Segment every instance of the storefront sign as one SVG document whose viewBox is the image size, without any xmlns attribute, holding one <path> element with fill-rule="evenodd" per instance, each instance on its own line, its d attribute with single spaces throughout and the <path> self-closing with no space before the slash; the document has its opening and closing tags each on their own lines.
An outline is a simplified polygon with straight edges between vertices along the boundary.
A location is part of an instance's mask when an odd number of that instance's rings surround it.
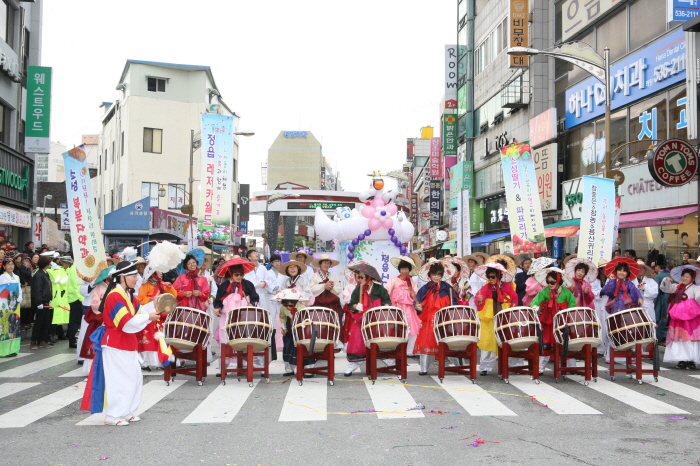
<svg viewBox="0 0 700 466">
<path fill-rule="evenodd" d="M 250 220 L 250 184 L 240 184 L 239 193 L 239 220 L 248 221 Z"/>
<path fill-rule="evenodd" d="M 556 187 L 557 189 L 557 143 L 553 143 L 541 147 L 532 151 L 532 156 L 534 163 L 535 172 L 537 177 L 537 184 L 541 206 L 544 211 L 558 209 Z"/>
<path fill-rule="evenodd" d="M 441 137 L 430 138 L 429 177 L 434 178 L 440 179 L 443 177 L 441 159 Z"/>
<path fill-rule="evenodd" d="M 698 0 L 667 0 L 667 22 L 679 22 L 686 21 L 700 15 L 700 9 Z"/>
<path fill-rule="evenodd" d="M 482 224 L 484 221 L 484 210 L 476 199 L 469 197 L 469 220 L 470 230 L 476 232 L 482 231 L 484 229 Z M 470 240 L 468 244 L 471 244 Z"/>
<path fill-rule="evenodd" d="M 538 115 L 530 120 L 529 125 L 529 134 L 531 147 L 536 147 L 557 137 L 556 124 L 557 126 L 556 115 L 556 108 L 550 108 L 550 109 Z"/>
<path fill-rule="evenodd" d="M 448 156 L 457 156 L 456 130 L 457 120 L 455 115 L 443 115 L 443 129 L 442 133 L 443 145 L 443 155 Z"/>
<path fill-rule="evenodd" d="M 414 139 L 412 138 L 407 138 L 407 161 L 411 161 L 414 155 Z"/>
<path fill-rule="evenodd" d="M 529 143 L 513 144 L 501 149 L 501 157 L 506 195 L 510 221 L 510 229 L 513 240 L 514 254 L 532 254 L 546 251 L 544 229 L 540 199 L 538 192 L 534 160 L 531 153 Z"/>
<path fill-rule="evenodd" d="M 25 152 L 32 153 L 50 153 L 50 120 L 51 98 L 52 68 L 50 67 L 28 66 L 27 86 L 26 109 L 25 119 L 26 123 L 25 134 Z"/>
<path fill-rule="evenodd" d="M 60 204 L 59 208 L 61 212 L 61 222 L 60 229 L 65 230 L 70 230 L 70 218 L 68 206 L 68 205 L 63 203 L 61 204 Z"/>
<path fill-rule="evenodd" d="M 244 221 L 240 220 L 238 224 L 238 229 L 241 233 L 243 235 L 247 235 L 248 233 L 248 221 Z M 319 249 L 321 248 L 316 248 Z"/>
<path fill-rule="evenodd" d="M 654 180 L 648 170 L 647 164 L 639 164 L 621 169 L 625 176 L 625 180 L 618 188 L 619 194 L 624 198 L 622 202 L 622 213 L 627 213 L 676 207 L 695 204 L 698 198 L 697 189 L 697 183 L 693 182 L 677 187 L 669 187 L 661 185 Z"/>
<path fill-rule="evenodd" d="M 471 245 L 471 215 L 470 208 L 471 200 L 467 191 L 462 191 L 462 201 L 458 209 L 461 231 L 458 237 L 458 246 L 457 251 L 461 256 L 472 254 Z"/>
<path fill-rule="evenodd" d="M 562 183 L 562 199 L 563 203 L 562 212 L 562 220 L 569 220 L 581 218 L 581 208 L 583 201 L 583 185 L 581 177 L 572 180 L 568 180 Z"/>
<path fill-rule="evenodd" d="M 607 259 L 611 257 L 616 238 L 614 226 L 615 216 L 615 188 L 613 179 L 588 176 L 583 176 L 584 196 L 577 256 L 586 258 L 597 264 L 601 259 Z"/>
<path fill-rule="evenodd" d="M 656 182 L 663 185 L 672 187 L 679 186 L 689 183 L 696 174 L 698 166 L 698 155 L 694 147 L 685 141 L 677 139 L 670 139 L 659 144 L 655 147 L 653 158 L 649 159 L 648 163 L 649 171 Z"/>
<path fill-rule="evenodd" d="M 685 31 L 677 30 L 658 40 L 641 50 L 612 65 L 611 72 L 612 111 L 653 94 L 663 89 L 686 79 L 686 48 Z M 604 114 L 605 100 L 604 86 L 595 78 L 591 77 L 576 85 L 566 91 L 566 127 L 571 128 Z"/>
<path fill-rule="evenodd" d="M 184 215 L 157 208 L 153 208 L 149 210 L 151 214 L 150 234 L 170 234 L 182 240 L 186 240 L 188 236 L 187 225 L 190 217 Z M 197 219 L 193 217 L 193 225 L 196 225 Z"/>
<path fill-rule="evenodd" d="M 460 162 L 449 169 L 450 183 L 451 188 L 449 194 L 449 208 L 454 209 L 458 207 L 460 195 L 463 186 L 464 162 Z"/>
<path fill-rule="evenodd" d="M 233 117 L 208 113 L 202 114 L 201 181 L 202 187 L 199 214 L 199 238 L 209 240 L 227 241 L 231 239 L 231 226 L 233 167 Z"/>
<path fill-rule="evenodd" d="M 415 194 L 411 194 L 411 207 L 410 216 L 411 222 L 413 225 L 417 225 L 418 221 L 418 196 Z"/>
<path fill-rule="evenodd" d="M 625 0 L 566 0 L 562 5 L 562 41 L 565 41 L 576 34 L 601 17 L 609 10 L 615 6 L 621 4 Z"/>
<path fill-rule="evenodd" d="M 24 199 L 27 199 L 29 195 L 29 166 L 24 166 L 21 175 L 12 172 L 4 168 L 0 168 L 0 184 L 5 185 L 18 190 L 22 192 Z"/>
<path fill-rule="evenodd" d="M 5 207 L 0 206 L 0 224 L 11 225 L 24 228 L 31 228 L 31 216 L 29 212 L 20 211 L 11 208 Z"/>
<path fill-rule="evenodd" d="M 104 216 L 104 228 L 107 230 L 126 230 L 141 231 L 148 230 L 151 224 L 150 213 L 150 201 L 147 196 L 141 200 L 118 209 L 109 213 Z"/>
<path fill-rule="evenodd" d="M 456 109 L 457 107 L 457 57 L 457 45 L 445 45 L 445 109 Z"/>
<path fill-rule="evenodd" d="M 20 300 L 19 302 L 20 286 L 18 283 L 0 284 L 0 308 L 3 311 L 0 315 L 0 357 L 4 357 L 10 355 L 16 356 L 20 351 L 20 345 L 22 337 L 21 333 L 20 316 Z"/>
<path fill-rule="evenodd" d="M 104 243 L 100 226 L 100 222 L 94 202 L 93 192 L 91 186 L 90 173 L 88 167 L 84 147 L 82 145 L 63 153 L 66 181 L 67 202 L 69 210 L 71 238 L 76 270 L 79 277 L 86 281 L 93 281 L 102 269 L 108 268 L 105 259 Z"/>
<path fill-rule="evenodd" d="M 430 227 L 439 226 L 441 223 L 442 189 L 444 183 L 441 179 L 430 180 Z"/>
<path fill-rule="evenodd" d="M 464 161 L 463 185 L 462 189 L 465 193 L 465 196 L 470 197 L 474 195 L 473 181 L 474 181 L 474 161 Z"/>
<path fill-rule="evenodd" d="M 529 4 L 528 0 L 509 0 L 509 26 L 508 30 L 510 47 L 528 47 L 529 43 Z M 524 55 L 522 56 L 509 56 L 509 68 L 517 68 L 528 67 L 529 63 L 529 57 Z"/>
</svg>

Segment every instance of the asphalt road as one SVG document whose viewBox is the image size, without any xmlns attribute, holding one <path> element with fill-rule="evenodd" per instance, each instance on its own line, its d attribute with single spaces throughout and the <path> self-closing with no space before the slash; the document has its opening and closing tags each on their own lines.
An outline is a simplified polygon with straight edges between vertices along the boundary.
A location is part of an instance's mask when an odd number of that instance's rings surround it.
<svg viewBox="0 0 700 466">
<path fill-rule="evenodd" d="M 78 410 L 84 378 L 64 341 L 52 350 L 32 351 L 23 346 L 21 357 L 0 359 L 0 430 L 4 439 L 6 464 L 39 465 L 125 465 L 148 464 L 278 465 L 285 464 L 324 465 L 439 465 L 471 463 L 517 465 L 545 464 L 600 465 L 700 464 L 696 440 L 700 430 L 700 371 L 663 370 L 659 383 L 644 375 L 644 385 L 623 376 L 612 382 L 602 371 L 597 382 L 585 387 L 579 379 L 554 382 L 549 369 L 538 386 L 526 376 L 514 376 L 508 385 L 493 375 L 479 377 L 475 386 L 462 376 L 448 376 L 442 385 L 437 379 L 437 367 L 432 367 L 428 376 L 419 376 L 413 359 L 407 385 L 382 376 L 373 387 L 358 371 L 350 379 L 339 374 L 333 387 L 321 379 L 307 379 L 303 386 L 281 375 L 281 366 L 276 362 L 269 385 L 260 380 L 253 388 L 232 378 L 224 387 L 210 374 L 201 387 L 192 378 L 179 376 L 167 387 L 159 373 L 145 375 L 142 421 L 123 427 L 104 426 L 102 417 Z M 337 360 L 339 373 L 344 367 L 341 354 Z"/>
</svg>

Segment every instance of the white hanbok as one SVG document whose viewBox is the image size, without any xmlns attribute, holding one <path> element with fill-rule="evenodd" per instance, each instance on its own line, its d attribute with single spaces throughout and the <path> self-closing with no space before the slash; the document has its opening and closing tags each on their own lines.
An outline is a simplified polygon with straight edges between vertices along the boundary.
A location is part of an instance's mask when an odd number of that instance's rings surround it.
<svg viewBox="0 0 700 466">
<path fill-rule="evenodd" d="M 270 314 L 270 320 L 274 321 L 278 315 L 279 309 L 278 305 L 270 300 L 275 294 L 275 287 L 277 284 L 277 280 L 273 273 L 260 264 L 256 269 L 246 274 L 244 278 L 254 284 L 259 298 L 258 307 L 268 310 Z M 262 286 L 264 282 L 266 286 Z"/>
<path fill-rule="evenodd" d="M 592 291 L 594 295 L 594 304 L 597 317 L 601 326 L 600 331 L 601 344 L 597 347 L 599 354 L 606 354 L 610 345 L 607 329 L 606 317 L 609 315 L 605 308 L 609 298 L 605 295 L 601 295 L 602 285 L 600 279 L 596 278 L 591 284 Z"/>
<path fill-rule="evenodd" d="M 643 307 L 647 312 L 651 320 L 656 324 L 656 319 L 654 301 L 658 295 L 659 291 L 658 285 L 654 279 L 646 276 L 642 279 L 644 284 L 644 289 L 638 290 L 642 293 L 644 300 Z M 635 279 L 633 282 L 639 287 L 639 279 Z"/>
</svg>

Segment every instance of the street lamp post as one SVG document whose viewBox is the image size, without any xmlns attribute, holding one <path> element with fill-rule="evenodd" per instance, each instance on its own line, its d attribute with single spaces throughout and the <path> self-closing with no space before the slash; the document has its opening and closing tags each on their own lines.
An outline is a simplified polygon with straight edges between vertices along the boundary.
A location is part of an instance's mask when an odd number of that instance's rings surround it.
<svg viewBox="0 0 700 466">
<path fill-rule="evenodd" d="M 541 55 L 551 56 L 571 63 L 583 69 L 603 83 L 605 90 L 605 153 L 604 176 L 609 179 L 610 166 L 611 136 L 610 132 L 611 120 L 610 68 L 609 47 L 604 48 L 603 58 L 591 48 L 582 42 L 570 42 L 548 51 L 525 47 L 513 47 L 509 48 L 507 53 L 510 55 Z M 583 48 L 579 44 L 584 44 Z"/>
</svg>

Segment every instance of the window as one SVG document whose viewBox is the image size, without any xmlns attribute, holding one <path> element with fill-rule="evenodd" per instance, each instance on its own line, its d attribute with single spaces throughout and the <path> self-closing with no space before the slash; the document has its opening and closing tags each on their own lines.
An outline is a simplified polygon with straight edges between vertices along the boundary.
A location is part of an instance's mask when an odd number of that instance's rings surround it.
<svg viewBox="0 0 700 466">
<path fill-rule="evenodd" d="M 11 12 L 8 5 L 7 0 L 0 0 L 0 38 L 11 46 L 10 41 L 8 38 L 10 35 L 8 31 L 10 28 L 11 21 L 10 20 L 10 16 Z"/>
<path fill-rule="evenodd" d="M 114 190 L 110 190 L 111 203 L 111 207 L 110 212 L 114 211 L 115 210 L 114 205 L 114 199 L 115 201 L 114 194 Z"/>
<path fill-rule="evenodd" d="M 623 9 L 596 28 L 596 50 L 603 57 L 605 47 L 610 47 L 610 56 L 611 62 L 617 60 L 626 54 L 627 20 L 627 15 L 625 9 Z M 635 29 L 639 26 L 635 25 Z"/>
<path fill-rule="evenodd" d="M 105 150 L 104 158 L 105 162 L 105 171 L 107 170 L 108 166 L 108 159 L 109 161 L 108 154 L 108 150 Z"/>
<path fill-rule="evenodd" d="M 113 140 L 112 145 L 112 161 L 113 165 L 115 161 L 115 153 L 116 155 L 115 147 L 115 143 Z"/>
<path fill-rule="evenodd" d="M 121 142 L 120 140 L 121 154 L 119 155 L 124 156 L 124 131 L 122 131 L 121 134 Z"/>
<path fill-rule="evenodd" d="M 168 184 L 168 209 L 180 209 L 184 205 L 185 193 L 185 184 Z"/>
<path fill-rule="evenodd" d="M 4 105 L 0 103 L 0 142 L 5 144 L 9 144 L 9 137 L 10 113 L 10 109 Z"/>
<path fill-rule="evenodd" d="M 166 86 L 166 79 L 153 77 L 148 77 L 147 80 L 148 83 L 147 88 L 149 92 L 165 92 Z"/>
<path fill-rule="evenodd" d="M 143 149 L 144 152 L 158 153 L 162 153 L 162 129 L 144 128 Z"/>
<path fill-rule="evenodd" d="M 150 206 L 158 208 L 159 204 L 159 183 L 149 182 L 142 182 L 142 198 L 149 197 L 150 199 Z"/>
<path fill-rule="evenodd" d="M 662 2 L 657 0 L 637 0 L 629 6 L 630 18 L 630 24 L 634 26 L 630 28 L 630 50 L 635 50 L 659 35 L 666 31 L 666 2 Z"/>
</svg>

